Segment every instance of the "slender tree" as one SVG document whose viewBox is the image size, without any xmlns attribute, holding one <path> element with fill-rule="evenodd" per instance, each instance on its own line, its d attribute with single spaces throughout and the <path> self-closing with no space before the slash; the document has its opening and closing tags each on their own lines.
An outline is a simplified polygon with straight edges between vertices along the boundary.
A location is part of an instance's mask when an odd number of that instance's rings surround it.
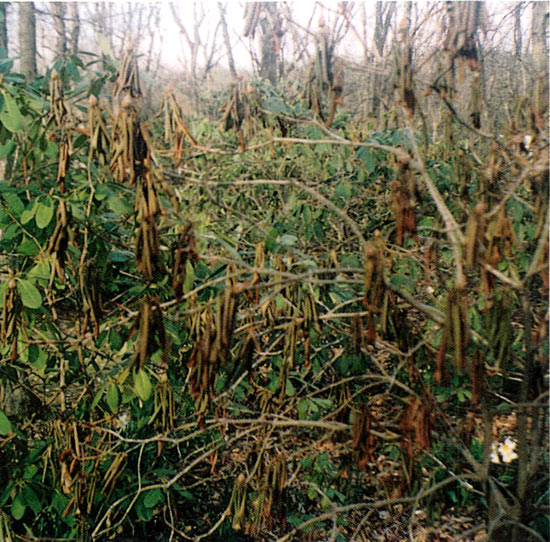
<svg viewBox="0 0 550 542">
<path fill-rule="evenodd" d="M 0 3 L 0 58 L 6 58 L 8 55 L 8 41 L 7 26 L 6 15 L 7 17 L 6 3 Z"/>
<path fill-rule="evenodd" d="M 218 6 L 220 13 L 220 19 L 222 31 L 224 42 L 226 49 L 228 62 L 230 71 L 233 79 L 237 79 L 237 74 L 234 61 L 229 35 L 227 23 L 225 15 L 226 7 L 220 2 L 218 2 Z"/>
<path fill-rule="evenodd" d="M 31 80 L 36 77 L 37 73 L 36 54 L 36 38 L 35 15 L 35 8 L 33 2 L 23 2 L 19 4 L 19 37 L 20 59 L 20 72 L 25 76 L 27 80 Z"/>
<path fill-rule="evenodd" d="M 66 4 L 62 2 L 51 2 L 51 10 L 54 20 L 54 24 L 57 36 L 55 51 L 56 56 L 61 56 L 67 53 L 67 44 L 65 20 L 66 8 Z"/>
<path fill-rule="evenodd" d="M 71 13 L 72 25 L 70 33 L 70 52 L 72 55 L 76 55 L 78 51 L 79 47 L 80 27 L 80 19 L 78 3 L 76 2 L 71 2 L 70 5 Z"/>
</svg>

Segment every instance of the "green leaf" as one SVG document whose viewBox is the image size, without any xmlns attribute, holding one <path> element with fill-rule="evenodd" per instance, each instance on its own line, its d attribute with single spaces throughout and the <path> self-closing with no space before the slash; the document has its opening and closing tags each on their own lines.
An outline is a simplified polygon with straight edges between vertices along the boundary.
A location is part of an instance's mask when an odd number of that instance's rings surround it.
<svg viewBox="0 0 550 542">
<path fill-rule="evenodd" d="M 0 112 L 0 120 L 7 130 L 13 133 L 20 131 L 23 127 L 23 118 L 15 99 L 7 92 L 3 89 L 2 93 L 4 98 L 4 104 L 2 109 Z"/>
<path fill-rule="evenodd" d="M 32 465 L 27 465 L 24 470 L 23 477 L 24 480 L 31 480 L 37 473 L 39 469 L 38 468 L 35 464 L 30 464 Z"/>
<path fill-rule="evenodd" d="M 18 279 L 17 286 L 18 291 L 21 297 L 22 302 L 25 307 L 33 309 L 38 309 L 42 304 L 42 298 L 40 293 L 36 287 L 28 280 L 22 279 Z"/>
<path fill-rule="evenodd" d="M 143 522 L 147 522 L 151 520 L 153 516 L 153 510 L 149 508 L 146 508 L 143 503 L 138 500 L 136 504 L 136 513 L 139 519 L 143 521 Z"/>
<path fill-rule="evenodd" d="M 22 214 L 25 209 L 25 206 L 19 197 L 15 194 L 11 192 L 3 193 L 3 196 L 6 202 L 7 206 L 9 210 L 16 218 L 20 218 Z"/>
<path fill-rule="evenodd" d="M 123 341 L 121 335 L 115 330 L 111 329 L 109 332 L 109 336 L 108 338 L 110 347 L 114 352 L 118 352 L 121 348 L 123 344 Z"/>
<path fill-rule="evenodd" d="M 34 218 L 36 210 L 34 206 L 32 209 L 25 209 L 21 214 L 20 221 L 23 225 L 29 222 Z"/>
<path fill-rule="evenodd" d="M 159 503 L 163 501 L 163 494 L 160 488 L 156 488 L 146 493 L 144 498 L 143 503 L 146 508 L 153 508 Z"/>
<path fill-rule="evenodd" d="M 96 393 L 93 399 L 90 407 L 90 411 L 91 411 L 97 406 L 101 399 L 105 390 L 105 385 L 103 385 Z"/>
<path fill-rule="evenodd" d="M 39 249 L 35 241 L 29 238 L 25 237 L 20 244 L 17 249 L 18 253 L 24 256 L 33 257 L 38 253 Z"/>
<path fill-rule="evenodd" d="M 132 209 L 129 203 L 114 195 L 107 199 L 107 204 L 110 210 L 118 214 L 124 214 L 122 215 L 129 214 L 132 210 Z"/>
<path fill-rule="evenodd" d="M 15 142 L 12 138 L 5 143 L 6 144 L 0 145 L 0 159 L 4 159 L 10 155 L 16 147 Z"/>
<path fill-rule="evenodd" d="M 26 507 L 19 493 L 12 502 L 11 512 L 14 519 L 19 521 L 23 516 L 25 512 Z"/>
<path fill-rule="evenodd" d="M 152 386 L 151 382 L 147 373 L 143 368 L 134 375 L 134 389 L 138 397 L 143 401 L 147 401 L 151 397 L 152 391 Z"/>
<path fill-rule="evenodd" d="M 192 290 L 194 283 L 195 275 L 193 266 L 190 260 L 187 260 L 186 265 L 185 271 L 185 275 L 183 287 L 183 292 L 186 294 Z"/>
<path fill-rule="evenodd" d="M 1 410 L 0 411 L 0 435 L 4 436 L 8 434 L 11 430 L 11 424 L 8 418 L 5 413 Z"/>
<path fill-rule="evenodd" d="M 107 403 L 112 413 L 115 414 L 118 412 L 119 404 L 119 393 L 118 388 L 115 382 L 110 381 L 107 387 L 107 398 L 106 396 Z"/>
<path fill-rule="evenodd" d="M 36 345 L 30 345 L 29 348 L 28 360 L 30 365 L 39 373 L 43 373 L 46 367 L 47 361 L 47 356 L 43 349 L 40 348 Z"/>
<path fill-rule="evenodd" d="M 38 497 L 34 490 L 28 485 L 23 488 L 23 495 L 26 505 L 30 507 L 36 515 L 41 512 L 42 506 Z"/>
<path fill-rule="evenodd" d="M 41 286 L 46 287 L 49 281 L 51 269 L 50 262 L 47 260 L 42 260 L 32 268 L 27 274 L 27 278 L 33 282 L 37 282 Z"/>
<path fill-rule="evenodd" d="M 54 208 L 53 203 L 49 197 L 43 202 L 39 202 L 36 210 L 35 217 L 36 224 L 39 229 L 43 229 L 48 226 L 53 217 L 54 213 Z"/>
<path fill-rule="evenodd" d="M 351 187 L 349 183 L 345 181 L 341 181 L 337 186 L 335 190 L 335 194 L 336 196 L 344 199 L 347 200 L 351 197 Z"/>
</svg>

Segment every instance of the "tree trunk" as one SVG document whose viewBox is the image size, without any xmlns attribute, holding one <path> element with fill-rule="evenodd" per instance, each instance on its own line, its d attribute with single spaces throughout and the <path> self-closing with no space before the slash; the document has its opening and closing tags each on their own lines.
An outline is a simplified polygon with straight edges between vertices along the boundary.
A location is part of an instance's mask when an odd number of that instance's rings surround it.
<svg viewBox="0 0 550 542">
<path fill-rule="evenodd" d="M 387 2 L 377 1 L 375 11 L 375 22 L 374 39 L 377 55 L 374 61 L 374 72 L 370 79 L 370 102 L 369 115 L 374 118 L 378 118 L 382 103 L 381 96 L 387 96 L 391 91 L 388 85 L 388 78 L 383 74 L 387 67 L 384 58 L 385 46 L 391 23 L 396 7 L 396 2 Z"/>
<path fill-rule="evenodd" d="M 522 42 L 521 19 L 521 15 L 523 2 L 519 2 L 514 9 L 514 49 L 515 55 L 518 60 L 521 60 L 522 52 Z"/>
<path fill-rule="evenodd" d="M 72 26 L 70 36 L 70 53 L 73 55 L 77 55 L 79 47 L 80 25 L 80 20 L 77 2 L 71 2 L 70 6 L 71 10 Z"/>
<path fill-rule="evenodd" d="M 37 76 L 36 50 L 35 8 L 33 2 L 23 2 L 19 4 L 19 37 L 20 59 L 20 71 L 28 81 L 33 79 Z"/>
<path fill-rule="evenodd" d="M 8 54 L 8 41 L 7 28 L 6 15 L 7 17 L 6 8 L 6 3 L 0 3 L 0 58 L 7 58 Z"/>
<path fill-rule="evenodd" d="M 65 30 L 65 21 L 66 5 L 61 2 L 51 2 L 51 9 L 54 19 L 54 24 L 57 36 L 55 52 L 58 57 L 66 54 L 67 50 L 67 42 Z"/>
<path fill-rule="evenodd" d="M 546 114 L 548 110 L 549 88 L 548 45 L 546 37 L 548 26 L 549 15 L 550 17 L 548 2 L 533 2 L 531 43 L 532 45 L 532 58 L 536 73 L 536 80 L 534 90 L 533 117 L 533 128 L 544 133 L 547 129 Z"/>
<path fill-rule="evenodd" d="M 277 5 L 273 3 L 261 2 L 264 17 L 260 16 L 260 26 L 262 31 L 260 38 L 260 66 L 259 70 L 260 76 L 265 78 L 270 81 L 272 85 L 276 85 L 278 78 L 278 38 L 277 34 L 280 23 L 278 19 Z"/>
<path fill-rule="evenodd" d="M 235 79 L 237 78 L 237 74 L 234 62 L 230 41 L 228 29 L 226 20 L 225 15 L 225 8 L 220 1 L 218 2 L 218 6 L 220 13 L 220 19 L 221 23 L 224 42 L 226 48 L 229 67 L 231 74 L 232 78 Z"/>
</svg>

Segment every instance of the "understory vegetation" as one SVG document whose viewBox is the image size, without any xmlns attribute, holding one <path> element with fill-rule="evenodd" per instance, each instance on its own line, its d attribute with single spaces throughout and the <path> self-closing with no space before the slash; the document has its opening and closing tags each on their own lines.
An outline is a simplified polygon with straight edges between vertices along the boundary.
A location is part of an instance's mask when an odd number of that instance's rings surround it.
<svg viewBox="0 0 550 542">
<path fill-rule="evenodd" d="M 59 61 L 45 76 L 26 83 L 6 59 L 0 66 L 0 156 L 5 174 L 0 182 L 1 323 L 0 398 L 0 540 L 238 540 L 308 541 L 429 540 L 430 533 L 441 533 L 439 540 L 548 540 L 548 136 L 542 86 L 501 121 L 498 132 L 485 133 L 475 114 L 464 119 L 450 104 L 439 81 L 430 90 L 441 102 L 443 135 L 435 141 L 416 111 L 403 53 L 396 103 L 387 111 L 383 129 L 335 107 L 312 81 L 282 91 L 263 80 L 238 80 L 213 109 L 217 120 L 183 118 L 174 89 L 165 90 L 158 113 L 144 118 L 137 60 L 130 49 L 115 68 L 103 71 L 94 57 L 86 67 L 76 56 Z"/>
</svg>

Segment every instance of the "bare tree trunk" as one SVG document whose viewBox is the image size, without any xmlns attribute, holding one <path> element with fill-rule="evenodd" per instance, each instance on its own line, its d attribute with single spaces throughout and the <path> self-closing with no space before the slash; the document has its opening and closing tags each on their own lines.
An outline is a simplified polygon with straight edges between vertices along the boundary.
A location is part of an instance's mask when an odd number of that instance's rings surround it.
<svg viewBox="0 0 550 542">
<path fill-rule="evenodd" d="M 522 43 L 521 20 L 521 15 L 523 4 L 523 2 L 519 2 L 514 9 L 514 49 L 515 55 L 518 60 L 521 60 L 522 52 Z"/>
<path fill-rule="evenodd" d="M 8 41 L 7 28 L 6 15 L 7 17 L 6 8 L 6 3 L 0 3 L 0 58 L 7 58 L 8 54 Z"/>
<path fill-rule="evenodd" d="M 232 78 L 235 79 L 237 78 L 237 74 L 234 62 L 230 41 L 228 29 L 226 20 L 225 15 L 225 6 L 223 6 L 221 2 L 218 2 L 218 6 L 220 13 L 220 19 L 221 23 L 224 42 L 226 48 L 229 67 L 231 74 Z"/>
<path fill-rule="evenodd" d="M 388 86 L 388 78 L 384 76 L 384 59 L 385 47 L 392 19 L 395 12 L 396 6 L 396 2 L 387 2 L 377 1 L 375 11 L 375 21 L 374 40 L 376 47 L 377 57 L 374 64 L 374 72 L 370 80 L 370 87 L 371 105 L 369 113 L 374 118 L 378 118 L 382 102 L 381 97 L 389 94 L 390 90 Z"/>
<path fill-rule="evenodd" d="M 55 53 L 56 51 L 56 56 L 62 56 L 66 54 L 67 50 L 67 42 L 65 30 L 65 19 L 66 7 L 65 3 L 59 2 L 51 2 L 51 9 L 54 19 L 54 24 L 57 36 Z"/>
<path fill-rule="evenodd" d="M 33 2 L 23 2 L 19 4 L 19 36 L 20 58 L 20 72 L 25 76 L 27 80 L 31 80 L 36 77 L 37 73 L 36 54 L 36 40 L 35 17 L 35 10 Z"/>
<path fill-rule="evenodd" d="M 549 90 L 548 44 L 546 38 L 550 14 L 548 2 L 533 2 L 531 38 L 532 50 L 532 57 L 536 72 L 536 79 L 534 91 L 533 115 L 533 128 L 543 133 L 547 131 L 546 115 L 548 110 Z"/>
<path fill-rule="evenodd" d="M 70 51 L 72 55 L 77 55 L 79 47 L 80 25 L 80 19 L 78 7 L 78 2 L 71 2 L 70 6 L 71 10 L 72 26 L 70 34 Z"/>
<path fill-rule="evenodd" d="M 280 23 L 277 11 L 277 4 L 273 3 L 262 2 L 262 6 L 266 17 L 260 17 L 260 25 L 262 29 L 262 33 L 260 39 L 261 44 L 260 76 L 269 80 L 271 84 L 276 85 L 278 78 L 278 37 L 277 35 Z"/>
</svg>

